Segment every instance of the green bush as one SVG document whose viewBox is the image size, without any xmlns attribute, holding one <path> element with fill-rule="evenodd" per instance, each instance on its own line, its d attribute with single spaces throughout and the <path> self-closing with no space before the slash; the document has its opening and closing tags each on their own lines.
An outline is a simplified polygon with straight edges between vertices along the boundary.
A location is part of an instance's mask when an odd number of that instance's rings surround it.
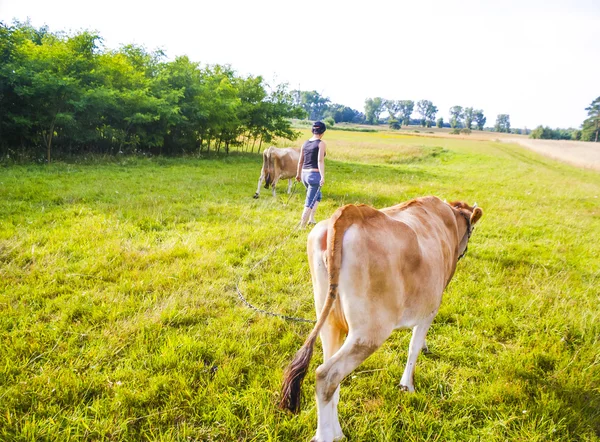
<svg viewBox="0 0 600 442">
<path fill-rule="evenodd" d="M 388 122 L 390 129 L 397 130 L 399 130 L 401 127 L 401 122 L 395 119 L 389 119 Z"/>
</svg>

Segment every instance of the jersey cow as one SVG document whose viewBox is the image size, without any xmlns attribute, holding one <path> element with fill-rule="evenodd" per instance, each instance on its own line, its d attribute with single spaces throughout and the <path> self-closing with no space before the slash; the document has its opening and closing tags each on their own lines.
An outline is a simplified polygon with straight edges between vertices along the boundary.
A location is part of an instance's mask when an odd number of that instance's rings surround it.
<svg viewBox="0 0 600 442">
<path fill-rule="evenodd" d="M 258 198 L 262 182 L 265 182 L 265 189 L 268 189 L 271 185 L 273 197 L 276 195 L 276 184 L 281 179 L 288 179 L 288 186 L 287 193 L 290 193 L 293 181 L 296 176 L 299 158 L 299 149 L 293 148 L 278 148 L 271 146 L 263 152 L 263 163 L 256 193 L 254 194 L 254 198 Z"/>
<path fill-rule="evenodd" d="M 466 251 L 473 227 L 484 213 L 480 208 L 461 202 L 448 203 L 430 195 L 380 210 L 364 205 L 347 205 L 338 209 L 330 219 L 318 223 L 309 234 L 307 248 L 318 320 L 314 328 L 285 372 L 280 407 L 298 413 L 300 405 L 300 389 L 308 368 L 317 336 L 321 336 L 324 362 L 316 369 L 316 394 L 318 417 L 317 431 L 313 441 L 329 442 L 343 437 L 337 414 L 340 382 L 370 355 L 379 348 L 395 329 L 412 329 L 407 361 L 400 383 L 400 389 L 414 392 L 413 378 L 417 357 L 425 343 L 425 336 L 440 306 L 443 292 L 454 274 L 458 261 Z"/>
</svg>

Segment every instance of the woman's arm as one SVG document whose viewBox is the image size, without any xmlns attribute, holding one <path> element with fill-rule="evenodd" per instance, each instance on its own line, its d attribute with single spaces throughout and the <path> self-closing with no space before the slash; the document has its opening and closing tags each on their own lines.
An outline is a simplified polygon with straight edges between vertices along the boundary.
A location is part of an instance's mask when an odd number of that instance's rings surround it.
<svg viewBox="0 0 600 442">
<path fill-rule="evenodd" d="M 319 144 L 318 166 L 319 171 L 321 176 L 320 185 L 321 186 L 323 186 L 325 181 L 325 175 L 324 158 L 326 151 L 326 144 L 323 140 Z"/>
<path fill-rule="evenodd" d="M 297 168 L 296 181 L 300 182 L 301 180 L 301 171 L 303 163 L 304 149 L 304 144 L 303 144 L 300 151 L 298 164 Z"/>
</svg>

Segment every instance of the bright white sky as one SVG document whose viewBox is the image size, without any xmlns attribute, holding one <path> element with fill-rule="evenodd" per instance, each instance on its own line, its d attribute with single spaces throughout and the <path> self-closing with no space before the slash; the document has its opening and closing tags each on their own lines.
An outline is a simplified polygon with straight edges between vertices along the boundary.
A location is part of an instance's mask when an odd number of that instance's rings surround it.
<svg viewBox="0 0 600 442">
<path fill-rule="evenodd" d="M 493 125 L 499 113 L 510 113 L 512 126 L 533 128 L 540 124 L 556 127 L 578 127 L 586 117 L 585 109 L 600 93 L 600 0 L 464 0 L 394 0 L 349 1 L 329 0 L 310 2 L 294 0 L 217 0 L 205 1 L 105 0 L 99 3 L 80 0 L 0 0 L 0 20 L 8 23 L 29 18 L 34 26 L 48 25 L 52 31 L 91 30 L 99 32 L 108 48 L 130 43 L 144 45 L 148 50 L 164 49 L 170 59 L 183 54 L 204 64 L 229 64 L 241 75 L 262 75 L 269 83 L 288 83 L 291 89 L 316 90 L 333 101 L 364 111 L 365 98 L 379 96 L 389 99 L 429 99 L 439 108 L 438 115 L 448 121 L 448 109 L 454 105 L 484 109 L 488 127 Z"/>
</svg>

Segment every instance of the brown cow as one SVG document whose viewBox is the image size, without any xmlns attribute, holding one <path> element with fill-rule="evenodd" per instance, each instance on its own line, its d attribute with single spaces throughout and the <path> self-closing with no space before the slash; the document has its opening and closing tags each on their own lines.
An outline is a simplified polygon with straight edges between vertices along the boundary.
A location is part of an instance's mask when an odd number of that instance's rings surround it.
<svg viewBox="0 0 600 442">
<path fill-rule="evenodd" d="M 483 214 L 481 209 L 462 202 L 447 203 L 433 196 L 421 198 L 380 210 L 364 205 L 347 205 L 337 210 L 331 219 L 319 222 L 309 234 L 307 247 L 318 321 L 285 373 L 280 407 L 299 412 L 301 384 L 308 368 L 317 336 L 321 336 L 325 361 L 316 369 L 316 387 L 318 423 L 314 441 L 329 442 L 343 437 L 337 414 L 340 382 L 380 346 L 395 329 L 413 329 L 407 362 L 400 384 L 401 390 L 414 391 L 413 376 L 417 357 L 425 343 L 425 336 L 439 308 L 444 290 L 454 274 L 458 260 L 466 251 L 473 227 Z"/>
<path fill-rule="evenodd" d="M 273 197 L 276 197 L 276 184 L 281 179 L 288 179 L 288 186 L 287 193 L 289 194 L 291 190 L 293 181 L 296 175 L 297 167 L 299 159 L 299 154 L 300 150 L 296 148 L 278 148 L 271 146 L 263 152 L 263 164 L 256 192 L 253 197 L 258 199 L 262 182 L 265 181 L 265 188 L 268 189 L 271 185 Z"/>
</svg>

